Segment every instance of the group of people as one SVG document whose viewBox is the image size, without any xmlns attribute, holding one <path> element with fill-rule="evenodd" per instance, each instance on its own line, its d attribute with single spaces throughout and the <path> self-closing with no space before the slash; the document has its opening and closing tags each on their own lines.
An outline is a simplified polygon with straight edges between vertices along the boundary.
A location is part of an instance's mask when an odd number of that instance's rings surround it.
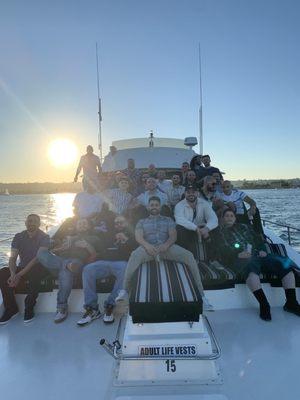
<svg viewBox="0 0 300 400">
<path fill-rule="evenodd" d="M 211 166 L 210 155 L 197 155 L 189 162 L 184 162 L 178 171 L 157 170 L 152 163 L 146 171 L 137 170 L 133 159 L 128 159 L 127 168 L 122 171 L 103 174 L 98 156 L 94 155 L 92 147 L 88 145 L 86 154 L 81 158 L 75 177 L 76 182 L 83 168 L 83 191 L 76 195 L 73 203 L 74 217 L 65 221 L 51 239 L 40 228 L 40 217 L 32 213 L 26 220 L 26 230 L 15 235 L 12 244 L 8 267 L 0 269 L 0 285 L 5 310 L 0 320 L 0 325 L 8 322 L 19 312 L 13 292 L 24 278 L 28 283 L 23 322 L 30 322 L 34 317 L 34 311 L 41 279 L 51 272 L 58 277 L 57 311 L 54 320 L 57 324 L 65 320 L 68 314 L 68 299 L 72 289 L 74 275 L 81 272 L 84 297 L 84 312 L 77 324 L 83 326 L 100 317 L 96 286 L 97 280 L 112 275 L 115 279 L 113 288 L 104 305 L 105 309 L 103 319 L 105 323 L 114 323 L 114 308 L 117 302 L 127 301 L 133 275 L 142 262 L 165 259 L 185 263 L 190 270 L 205 304 L 209 306 L 204 294 L 199 268 L 197 250 L 201 246 L 207 247 L 210 260 L 217 260 L 239 272 L 259 303 L 260 317 L 264 320 L 271 320 L 270 306 L 261 286 L 259 276 L 261 272 L 269 271 L 277 275 L 282 281 L 286 296 L 284 310 L 300 316 L 300 306 L 296 300 L 294 265 L 290 258 L 267 254 L 256 202 L 243 192 L 234 188 L 229 180 L 224 180 L 219 168 Z M 246 209 L 244 202 L 249 203 L 250 209 Z M 17 267 L 18 256 L 20 261 Z"/>
</svg>

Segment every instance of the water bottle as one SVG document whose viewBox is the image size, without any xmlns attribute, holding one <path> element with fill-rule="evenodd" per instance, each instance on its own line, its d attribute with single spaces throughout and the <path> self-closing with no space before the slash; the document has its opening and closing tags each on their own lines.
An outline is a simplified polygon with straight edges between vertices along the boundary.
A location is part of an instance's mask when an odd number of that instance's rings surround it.
<svg viewBox="0 0 300 400">
<path fill-rule="evenodd" d="M 251 254 L 252 252 L 252 244 L 248 243 L 246 247 L 246 251 Z"/>
</svg>

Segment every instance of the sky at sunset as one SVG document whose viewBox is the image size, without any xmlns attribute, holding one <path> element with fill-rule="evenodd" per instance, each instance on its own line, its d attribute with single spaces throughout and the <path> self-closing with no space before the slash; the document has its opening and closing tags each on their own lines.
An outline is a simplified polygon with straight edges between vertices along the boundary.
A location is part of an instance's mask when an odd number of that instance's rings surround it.
<svg viewBox="0 0 300 400">
<path fill-rule="evenodd" d="M 181 138 L 198 135 L 199 80 L 198 73 L 198 42 L 201 41 L 202 61 L 204 152 L 211 154 L 213 161 L 230 179 L 285 178 L 300 177 L 299 151 L 300 147 L 300 51 L 300 2 L 296 0 L 279 1 L 275 0 L 173 0 L 41 1 L 2 1 L 0 17 L 0 166 L 0 182 L 71 181 L 74 177 L 79 155 L 83 153 L 88 143 L 97 148 L 97 97 L 95 51 L 95 41 L 100 45 L 100 79 L 102 102 L 104 155 L 112 140 L 147 136 L 152 129 L 158 137 Z M 53 166 L 47 155 L 49 143 L 60 138 L 71 140 L 77 145 L 79 154 L 69 166 Z"/>
</svg>

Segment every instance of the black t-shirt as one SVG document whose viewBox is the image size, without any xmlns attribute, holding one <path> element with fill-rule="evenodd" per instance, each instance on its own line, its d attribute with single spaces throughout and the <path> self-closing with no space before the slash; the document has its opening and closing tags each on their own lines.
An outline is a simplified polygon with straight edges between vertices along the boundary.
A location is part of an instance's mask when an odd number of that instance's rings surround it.
<svg viewBox="0 0 300 400">
<path fill-rule="evenodd" d="M 197 171 L 195 171 L 197 175 L 197 178 L 200 180 L 207 176 L 212 176 L 214 172 L 215 173 L 219 173 L 222 180 L 222 174 L 221 174 L 219 169 L 215 167 L 211 166 L 209 167 L 202 167 Z"/>
<path fill-rule="evenodd" d="M 26 266 L 34 257 L 36 257 L 37 252 L 40 247 L 50 247 L 50 237 L 45 233 L 39 229 L 33 237 L 30 237 L 27 230 L 20 232 L 15 235 L 11 245 L 11 249 L 17 249 L 19 254 L 20 260 L 19 267 L 22 268 Z"/>
<path fill-rule="evenodd" d="M 105 245 L 103 242 L 103 249 L 100 253 L 98 258 L 102 260 L 117 261 L 127 261 L 129 258 L 132 252 L 137 246 L 137 244 L 133 236 L 128 230 L 123 232 L 128 239 L 125 243 L 118 242 L 116 239 L 117 232 L 113 231 L 111 234 L 107 234 L 105 240 Z"/>
<path fill-rule="evenodd" d="M 85 262 L 87 260 L 90 255 L 90 253 L 85 249 L 80 247 L 76 247 L 75 242 L 77 241 L 84 240 L 95 249 L 96 253 L 100 253 L 102 249 L 102 243 L 99 237 L 90 233 L 86 233 L 84 234 L 80 234 L 72 237 L 72 245 L 67 249 L 59 252 L 58 255 L 66 259 L 68 258 L 72 258 L 82 260 L 80 261 Z"/>
</svg>

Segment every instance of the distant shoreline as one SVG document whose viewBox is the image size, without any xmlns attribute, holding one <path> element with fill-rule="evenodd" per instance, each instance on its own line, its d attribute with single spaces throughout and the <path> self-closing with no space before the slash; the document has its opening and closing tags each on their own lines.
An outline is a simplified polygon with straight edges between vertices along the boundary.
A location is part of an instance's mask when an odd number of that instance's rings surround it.
<svg viewBox="0 0 300 400">
<path fill-rule="evenodd" d="M 0 198 L 5 198 L 11 196 L 31 195 L 45 195 L 60 194 L 73 193 L 75 194 L 79 192 L 71 191 L 59 191 L 57 192 L 23 192 L 13 193 L 15 192 L 9 193 L 9 195 L 8 196 L 2 193 L 0 193 Z M 262 187 L 248 187 L 246 188 L 242 187 L 238 187 L 234 186 L 242 190 L 274 190 L 283 189 L 285 190 L 300 189 L 299 187 L 281 188 L 283 187 L 278 188 Z"/>
<path fill-rule="evenodd" d="M 81 182 L 74 183 L 74 182 L 53 183 L 49 182 L 42 183 L 36 182 L 31 183 L 0 183 L 0 195 L 6 196 L 6 190 L 10 195 L 35 194 L 46 194 L 69 193 L 77 193 L 82 190 L 82 186 Z M 242 180 L 232 181 L 233 185 L 243 190 L 262 189 L 287 189 L 300 188 L 300 179 L 298 178 L 283 180 L 285 179 L 260 180 Z"/>
<path fill-rule="evenodd" d="M 75 182 L 64 183 L 66 182 L 60 183 L 53 183 L 49 182 L 41 183 L 36 182 L 32 183 L 0 183 L 0 195 L 6 195 L 7 190 L 9 194 L 13 195 L 22 194 L 45 194 L 68 193 L 77 193 L 81 191 L 82 186 L 80 182 L 74 183 Z"/>
</svg>

